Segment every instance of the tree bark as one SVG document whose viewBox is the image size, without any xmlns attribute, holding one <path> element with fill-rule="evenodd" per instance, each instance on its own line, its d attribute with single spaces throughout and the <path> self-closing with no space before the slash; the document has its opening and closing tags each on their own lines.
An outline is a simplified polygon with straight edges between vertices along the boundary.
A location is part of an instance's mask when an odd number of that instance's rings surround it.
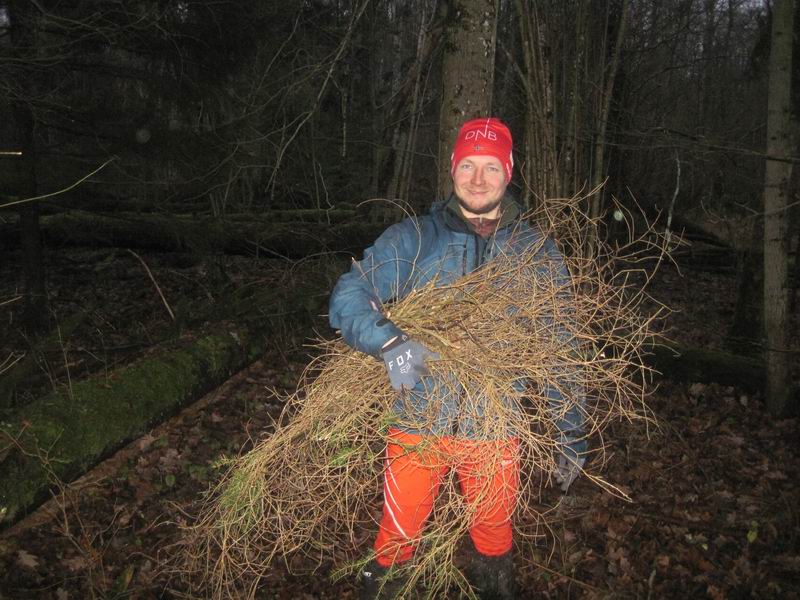
<svg viewBox="0 0 800 600">
<path fill-rule="evenodd" d="M 443 84 L 440 114 L 438 161 L 439 165 L 438 192 L 439 198 L 448 195 L 452 187 L 450 164 L 453 143 L 461 124 L 466 120 L 491 115 L 494 80 L 497 18 L 499 7 L 498 0 L 446 0 L 448 6 L 442 74 Z"/>
<path fill-rule="evenodd" d="M 766 342 L 765 353 L 767 369 L 767 405 L 770 412 L 777 417 L 785 412 L 790 399 L 791 372 L 788 350 L 789 342 L 788 295 L 788 192 L 792 163 L 767 159 L 764 186 L 764 326 Z M 767 140 L 766 151 L 768 156 L 783 157 L 789 156 L 792 150 L 791 135 L 791 95 L 794 6 L 794 0 L 776 0 L 773 5 L 767 117 Z"/>
<path fill-rule="evenodd" d="M 590 9 L 588 0 L 581 0 L 577 7 L 577 16 L 575 22 L 575 55 L 572 68 L 571 79 L 572 79 L 567 107 L 564 113 L 567 117 L 566 133 L 561 161 L 560 185 L 556 195 L 561 196 L 575 193 L 582 185 L 578 153 L 580 146 L 580 133 L 582 126 L 581 120 L 582 116 L 581 104 L 584 100 L 581 95 L 583 80 L 587 77 L 586 58 L 588 41 L 587 22 L 589 18 L 588 14 Z"/>
<path fill-rule="evenodd" d="M 25 304 L 23 316 L 24 327 L 28 334 L 36 335 L 47 329 L 48 317 L 42 242 L 40 227 L 38 206 L 35 202 L 22 205 L 19 211 L 20 218 L 19 223 L 25 291 Z M 36 194 L 35 175 L 32 175 L 32 185 L 28 187 L 24 195 L 29 198 Z M 28 157 L 29 168 L 33 170 L 34 157 Z"/>
<path fill-rule="evenodd" d="M 562 195 L 559 185 L 557 134 L 557 112 L 553 89 L 554 74 L 550 59 L 552 51 L 550 32 L 541 18 L 540 8 L 523 0 L 517 0 L 516 5 L 519 20 L 525 70 L 520 76 L 526 91 L 525 146 L 526 161 L 521 168 L 524 183 L 523 202 L 527 209 L 535 208 L 541 200 Z"/>
<path fill-rule="evenodd" d="M 25 305 L 23 315 L 23 326 L 28 333 L 35 335 L 47 328 L 47 305 L 38 205 L 34 202 L 19 205 L 19 228 L 22 251 L 22 265 L 25 290 Z M 17 82 L 16 97 L 11 100 L 11 111 L 16 148 L 22 153 L 15 159 L 17 163 L 11 187 L 16 196 L 22 199 L 36 197 L 37 191 L 35 139 L 35 119 L 30 103 L 32 96 L 28 79 Z M 9 6 L 11 26 L 10 31 L 14 54 L 21 64 L 30 59 L 35 51 L 35 33 L 30 2 L 11 2 Z"/>
<path fill-rule="evenodd" d="M 617 35 L 608 70 L 607 77 L 603 77 L 602 82 L 601 107 L 598 117 L 598 127 L 595 135 L 593 167 L 592 189 L 596 188 L 604 181 L 606 172 L 605 157 L 607 131 L 610 111 L 616 77 L 619 69 L 622 47 L 627 29 L 629 0 L 622 0 L 619 20 L 617 26 Z M 602 191 L 593 195 L 590 199 L 589 213 L 591 217 L 595 218 L 599 216 L 602 208 L 603 195 Z"/>
<path fill-rule="evenodd" d="M 737 354 L 753 355 L 761 351 L 761 341 L 763 329 L 763 270 L 761 266 L 763 258 L 760 248 L 763 241 L 763 223 L 759 220 L 754 220 L 747 244 L 737 252 L 737 291 L 733 317 L 730 329 L 727 335 L 726 345 Z"/>
</svg>

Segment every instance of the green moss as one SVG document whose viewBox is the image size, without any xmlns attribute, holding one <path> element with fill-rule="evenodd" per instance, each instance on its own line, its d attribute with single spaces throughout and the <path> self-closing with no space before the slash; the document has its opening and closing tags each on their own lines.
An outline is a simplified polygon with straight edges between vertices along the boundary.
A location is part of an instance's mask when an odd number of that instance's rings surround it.
<svg viewBox="0 0 800 600">
<path fill-rule="evenodd" d="M 287 326 L 286 314 L 292 311 L 291 328 L 292 335 L 304 332 L 315 316 L 308 311 L 322 310 L 331 280 L 345 268 L 335 261 L 321 261 L 317 266 L 291 282 L 291 292 L 274 287 L 261 289 L 241 298 L 236 310 L 245 309 L 246 324 L 222 322 L 195 338 L 174 340 L 164 344 L 151 354 L 131 364 L 94 378 L 72 383 L 71 389 L 63 388 L 37 399 L 18 410 L 0 428 L 0 466 L 0 527 L 7 524 L 41 500 L 46 499 L 56 480 L 69 482 L 128 441 L 137 437 L 260 356 L 268 344 L 273 344 Z M 232 303 L 221 301 L 231 315 Z M 282 315 L 271 320 L 264 312 Z"/>
<path fill-rule="evenodd" d="M 264 519 L 263 504 L 257 500 L 264 497 L 265 478 L 244 469 L 238 469 L 233 471 L 222 492 L 219 499 L 220 519 L 219 526 L 234 529 L 243 533 L 248 531 Z"/>
<path fill-rule="evenodd" d="M 247 329 L 225 326 L 196 340 L 173 344 L 158 354 L 112 372 L 106 377 L 73 383 L 71 390 L 64 388 L 36 400 L 17 412 L 13 419 L 1 426 L 5 437 L 18 440 L 19 447 L 15 447 L 0 460 L 0 510 L 6 508 L 6 520 L 12 520 L 18 513 L 41 499 L 56 480 L 69 481 L 125 442 L 142 434 L 153 424 L 161 420 L 201 393 L 213 387 L 250 361 L 263 350 L 263 345 L 249 335 Z"/>
</svg>

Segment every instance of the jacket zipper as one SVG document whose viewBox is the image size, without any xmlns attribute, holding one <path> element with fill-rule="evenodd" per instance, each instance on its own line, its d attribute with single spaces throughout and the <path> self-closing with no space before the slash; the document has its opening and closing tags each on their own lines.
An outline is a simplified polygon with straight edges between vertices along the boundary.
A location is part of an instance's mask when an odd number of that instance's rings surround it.
<svg viewBox="0 0 800 600">
<path fill-rule="evenodd" d="M 480 238 L 477 234 L 473 233 L 474 245 L 475 245 L 474 270 L 483 264 L 487 249 L 491 248 L 495 237 L 493 233 L 485 242 L 483 249 L 480 248 Z M 466 268 L 467 266 L 467 254 L 468 240 L 464 240 L 463 248 L 462 267 L 463 275 L 467 274 Z M 460 432 L 460 418 L 458 418 L 452 428 L 452 434 L 458 436 Z M 461 412 L 461 399 L 459 395 L 455 400 L 459 406 L 457 412 L 459 415 Z"/>
<path fill-rule="evenodd" d="M 474 241 L 475 253 L 473 261 L 473 271 L 483 265 L 487 257 L 487 251 L 492 247 L 495 235 L 493 234 L 485 240 L 482 240 L 479 235 L 473 233 L 472 236 Z M 467 274 L 467 251 L 468 241 L 465 241 L 463 247 L 462 270 L 463 275 Z"/>
</svg>

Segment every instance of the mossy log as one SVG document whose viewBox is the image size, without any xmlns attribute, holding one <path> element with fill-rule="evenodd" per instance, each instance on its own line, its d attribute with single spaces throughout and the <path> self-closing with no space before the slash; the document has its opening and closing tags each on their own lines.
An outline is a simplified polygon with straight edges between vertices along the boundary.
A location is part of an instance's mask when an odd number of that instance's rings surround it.
<svg viewBox="0 0 800 600">
<path fill-rule="evenodd" d="M 57 482 L 70 482 L 126 443 L 134 439 L 210 390 L 216 388 L 237 371 L 252 363 L 272 345 L 280 343 L 282 347 L 298 347 L 311 337 L 320 316 L 325 310 L 332 281 L 346 266 L 329 260 L 307 261 L 303 270 L 279 286 L 238 289 L 219 304 L 225 307 L 209 327 L 154 346 L 145 356 L 122 367 L 82 380 L 61 385 L 58 389 L 17 409 L 0 422 L 0 528 L 9 525 L 46 498 Z"/>
<path fill-rule="evenodd" d="M 173 342 L 142 359 L 104 375 L 73 383 L 32 402 L 21 409 L 8 421 L 0 424 L 0 523 L 6 526 L 48 496 L 56 481 L 69 482 L 125 443 L 137 437 L 190 401 L 218 385 L 236 371 L 255 360 L 265 349 L 266 339 L 253 330 L 243 326 L 220 324 L 200 337 Z"/>
<path fill-rule="evenodd" d="M 46 498 L 57 482 L 70 482 L 108 455 L 227 379 L 262 355 L 269 345 L 279 342 L 295 346 L 304 342 L 312 333 L 315 320 L 324 309 L 330 284 L 323 268 L 280 289 L 271 288 L 245 297 L 229 299 L 227 314 L 237 319 L 219 322 L 200 333 L 164 343 L 154 348 L 144 357 L 118 369 L 67 385 L 22 407 L 0 424 L 0 528 L 9 525 Z"/>
<path fill-rule="evenodd" d="M 100 247 L 116 247 L 185 252 L 221 252 L 231 254 L 278 256 L 298 258 L 321 252 L 334 251 L 360 252 L 374 240 L 386 226 L 367 223 L 360 219 L 331 224 L 312 222 L 272 222 L 266 214 L 262 223 L 255 217 L 222 221 L 206 218 L 148 214 L 122 214 L 111 216 L 82 213 L 64 213 L 43 217 L 40 224 L 43 238 L 48 246 L 74 245 Z M 18 235 L 11 229 L 3 233 L 4 246 L 11 249 L 18 241 Z"/>
</svg>

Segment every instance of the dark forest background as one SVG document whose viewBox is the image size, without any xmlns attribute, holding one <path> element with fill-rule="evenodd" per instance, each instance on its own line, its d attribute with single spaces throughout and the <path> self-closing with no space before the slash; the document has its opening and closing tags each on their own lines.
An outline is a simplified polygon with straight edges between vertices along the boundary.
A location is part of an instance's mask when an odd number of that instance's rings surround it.
<svg viewBox="0 0 800 600">
<path fill-rule="evenodd" d="M 783 171 L 782 208 L 769 213 L 781 228 L 776 251 L 786 265 L 771 286 L 795 308 L 796 272 L 789 278 L 788 257 L 797 251 L 798 207 L 790 169 L 796 160 L 797 67 L 789 73 L 779 151 L 766 148 L 773 8 L 770 2 L 726 0 L 526 2 L 521 0 L 226 2 L 64 2 L 20 0 L 0 3 L 2 110 L 0 172 L 5 248 L 24 248 L 18 264 L 24 274 L 24 315 L 15 306 L 13 319 L 31 331 L 50 329 L 40 247 L 39 216 L 50 243 L 88 243 L 119 235 L 132 246 L 169 246 L 182 234 L 202 250 L 239 247 L 258 251 L 257 231 L 236 225 L 249 219 L 298 220 L 305 209 L 304 220 L 386 223 L 401 216 L 401 207 L 419 212 L 448 193 L 449 146 L 460 121 L 478 114 L 497 114 L 515 131 L 516 174 L 511 188 L 527 207 L 604 185 L 585 207 L 595 217 L 616 206 L 641 207 L 649 219 L 664 218 L 672 228 L 704 236 L 726 250 L 739 272 L 738 300 L 731 330 L 732 350 L 759 353 L 763 328 L 765 159 L 770 151 Z M 322 249 L 295 243 L 288 236 L 272 250 L 298 256 Z M 124 218 L 145 213 L 153 216 L 125 235 Z M 791 11 L 782 13 L 784 38 L 798 29 Z M 40 196 L 42 200 L 14 206 L 13 201 Z M 158 216 L 187 217 L 173 222 L 156 221 Z"/>
<path fill-rule="evenodd" d="M 676 214 L 722 220 L 719 230 L 759 211 L 764 167 L 771 11 L 769 2 L 722 0 L 571 2 L 333 2 L 235 2 L 4 2 L 0 7 L 2 34 L 3 150 L 23 148 L 35 166 L 33 179 L 25 179 L 17 158 L 4 157 L 4 196 L 24 195 L 33 184 L 37 194 L 65 189 L 115 156 L 101 172 L 57 199 L 58 206 L 103 210 L 197 211 L 222 219 L 230 213 L 295 208 L 330 208 L 374 198 L 401 198 L 421 210 L 443 191 L 437 190 L 439 122 L 443 95 L 443 62 L 452 43 L 452 30 L 471 17 L 496 26 L 496 45 L 485 49 L 493 57 L 489 109 L 512 125 L 519 173 L 553 160 L 560 178 L 543 189 L 544 172 L 514 183 L 523 198 L 573 193 L 599 176 L 610 179 L 606 191 L 622 199 L 631 195 L 647 206 L 666 206 L 676 186 L 676 159 L 683 163 Z M 466 82 L 481 77 L 480 64 L 469 66 L 461 58 Z M 595 162 L 599 142 L 604 145 L 602 166 Z"/>
<path fill-rule="evenodd" d="M 334 277 L 387 225 L 448 195 L 449 152 L 456 128 L 467 118 L 490 114 L 507 121 L 514 135 L 515 172 L 510 189 L 526 208 L 535 209 L 556 198 L 584 195 L 583 207 L 609 239 L 623 232 L 612 217 L 616 209 L 632 224 L 673 231 L 685 241 L 673 254 L 687 279 L 662 280 L 661 290 L 684 290 L 683 314 L 703 314 L 677 334 L 685 360 L 665 363 L 675 376 L 741 385 L 766 399 L 760 410 L 775 417 L 797 414 L 797 320 L 800 226 L 797 174 L 800 108 L 799 13 L 791 0 L 228 0 L 0 0 L 0 353 L 0 419 L 7 442 L 0 446 L 0 520 L 12 523 L 45 498 L 56 481 L 70 481 L 115 449 L 266 353 L 285 366 L 268 376 L 270 386 L 291 388 L 308 337 L 330 335 L 323 317 Z M 728 283 L 692 297 L 693 287 L 720 275 Z M 713 336 L 694 335 L 692 323 L 713 322 Z"/>
</svg>

